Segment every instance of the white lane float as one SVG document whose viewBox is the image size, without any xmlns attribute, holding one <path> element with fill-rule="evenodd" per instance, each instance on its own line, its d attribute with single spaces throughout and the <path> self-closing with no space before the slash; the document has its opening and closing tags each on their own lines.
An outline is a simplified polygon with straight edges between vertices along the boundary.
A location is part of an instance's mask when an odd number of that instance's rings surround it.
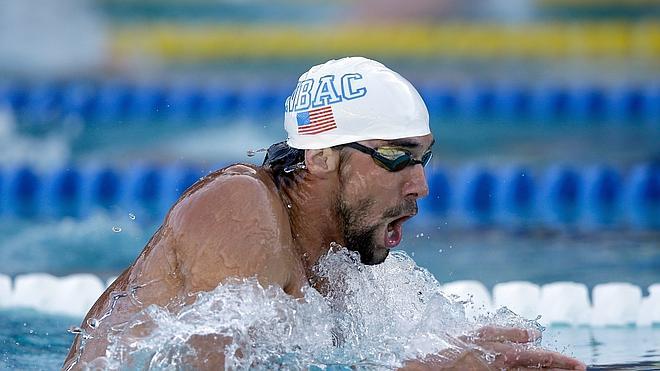
<svg viewBox="0 0 660 371">
<path fill-rule="evenodd" d="M 541 295 L 541 289 L 539 285 L 524 281 L 510 281 L 512 282 L 498 283 L 493 288 L 493 302 L 495 308 L 506 307 L 526 319 L 534 319 L 540 314 L 539 307 Z"/>
<path fill-rule="evenodd" d="M 601 327 L 634 326 L 642 327 L 660 325 L 660 283 L 653 284 L 648 287 L 649 296 L 643 297 L 641 288 L 632 284 L 617 282 L 597 285 L 592 289 L 593 306 L 589 298 L 589 291 L 585 284 L 570 282 L 555 282 L 541 286 L 525 281 L 515 281 L 499 283 L 494 286 L 491 294 L 484 284 L 478 281 L 466 280 L 445 283 L 442 287 L 443 292 L 465 303 L 466 315 L 470 318 L 491 312 L 498 308 L 505 306 L 526 319 L 534 319 L 541 315 L 539 322 L 543 325 L 561 325 Z M 0 274 L 0 308 L 30 308 L 47 313 L 79 317 L 83 317 L 99 296 L 117 277 L 111 277 L 105 281 L 92 274 L 76 274 L 60 277 L 44 273 L 32 273 L 17 276 L 13 278 Z"/>
<path fill-rule="evenodd" d="M 539 307 L 541 318 L 539 322 L 544 325 L 589 325 L 591 314 L 591 306 L 589 300 L 589 294 L 586 285 L 580 283 L 570 282 L 557 282 L 548 284 L 542 286 Z"/>
<path fill-rule="evenodd" d="M 642 298 L 642 292 L 640 287 L 627 283 L 616 282 L 596 285 L 592 290 L 593 304 L 593 309 L 591 321 L 591 325 L 596 326 L 625 326 L 635 324 L 640 310 L 640 306 Z"/>
</svg>

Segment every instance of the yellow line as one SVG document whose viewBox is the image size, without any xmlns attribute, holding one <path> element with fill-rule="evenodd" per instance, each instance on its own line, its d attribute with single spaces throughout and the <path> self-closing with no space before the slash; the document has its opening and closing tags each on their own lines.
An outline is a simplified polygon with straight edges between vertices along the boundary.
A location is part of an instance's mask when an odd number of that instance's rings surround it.
<svg viewBox="0 0 660 371">
<path fill-rule="evenodd" d="M 489 24 L 469 24 L 457 23 L 434 26 L 414 25 L 390 26 L 356 26 L 332 27 L 322 26 L 300 27 L 277 25 L 248 26 L 244 25 L 157 25 L 127 26 L 114 31 L 112 38 L 113 57 L 121 59 L 130 58 L 160 58 L 168 60 L 197 61 L 238 58 L 270 58 L 325 57 L 345 55 L 373 55 L 393 57 L 503 58 L 552 58 L 581 57 L 596 58 L 603 57 L 626 58 L 630 57 L 656 59 L 660 57 L 660 23 L 651 22 L 634 24 L 609 22 L 605 23 L 560 23 L 508 26 Z"/>
</svg>

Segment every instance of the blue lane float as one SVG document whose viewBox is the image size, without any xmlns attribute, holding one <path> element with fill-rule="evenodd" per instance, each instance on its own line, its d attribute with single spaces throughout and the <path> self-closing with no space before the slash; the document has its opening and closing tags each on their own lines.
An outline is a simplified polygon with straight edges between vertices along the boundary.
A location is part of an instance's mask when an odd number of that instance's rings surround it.
<svg viewBox="0 0 660 371">
<path fill-rule="evenodd" d="M 478 166 L 468 166 L 457 169 L 431 168 L 426 172 L 431 194 L 420 202 L 420 216 L 415 223 L 436 223 L 440 220 L 477 225 L 496 225 L 521 227 L 541 225 L 556 228 L 617 228 L 660 229 L 660 167 L 656 164 L 641 164 L 624 171 L 603 165 L 582 168 L 560 165 L 552 166 L 546 169 L 533 169 L 523 166 L 510 166 L 494 169 Z M 115 168 L 105 165 L 69 166 L 44 173 L 24 166 L 0 169 L 0 217 L 34 219 L 72 217 L 84 218 L 99 210 L 122 213 L 135 212 L 157 219 L 162 218 L 179 196 L 189 187 L 205 175 L 198 167 L 186 165 L 163 166 L 143 163 L 127 168 Z"/>
<path fill-rule="evenodd" d="M 514 166 L 505 168 L 500 171 L 500 177 L 502 184 L 496 196 L 497 197 L 498 207 L 501 211 L 501 216 L 504 222 L 520 222 L 524 221 L 532 223 L 537 216 L 535 214 L 535 208 L 537 201 L 538 187 L 536 178 L 531 170 L 522 166 Z"/>
<path fill-rule="evenodd" d="M 205 120 L 237 115 L 256 116 L 280 114 L 285 100 L 292 87 L 287 85 L 267 84 L 228 84 L 216 82 L 191 82 L 166 84 L 157 82 L 139 83 L 126 80 L 76 81 L 52 82 L 0 81 L 0 106 L 8 106 L 19 116 L 39 121 L 53 120 L 72 115 L 80 116 L 91 122 L 101 122 L 131 120 Z M 653 82 L 636 83 L 632 82 L 607 86 L 580 84 L 497 82 L 484 81 L 456 83 L 438 81 L 419 83 L 419 89 L 433 117 L 472 120 L 531 120 L 544 122 L 569 121 L 602 122 L 638 122 L 653 125 L 660 125 L 660 84 Z"/>
</svg>

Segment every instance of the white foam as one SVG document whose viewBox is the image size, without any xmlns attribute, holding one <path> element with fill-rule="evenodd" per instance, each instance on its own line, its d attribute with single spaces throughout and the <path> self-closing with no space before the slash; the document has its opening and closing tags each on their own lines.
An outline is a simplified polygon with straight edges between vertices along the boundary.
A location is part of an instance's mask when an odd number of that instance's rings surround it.
<svg viewBox="0 0 660 371">
<path fill-rule="evenodd" d="M 640 308 L 642 294 L 640 288 L 634 285 L 627 283 L 609 283 L 597 285 L 593 288 L 593 315 L 590 323 L 595 326 L 623 326 L 635 323 L 637 319 Z"/>
<path fill-rule="evenodd" d="M 492 303 L 489 291 L 487 289 L 481 282 L 472 280 L 465 280 L 461 281 L 456 281 L 448 283 L 442 286 L 442 291 L 450 295 L 456 295 L 461 301 L 465 301 L 465 309 L 466 317 L 470 318 L 474 318 L 484 314 L 492 310 Z"/>
<path fill-rule="evenodd" d="M 541 294 L 540 286 L 526 281 L 512 281 L 510 282 L 496 284 L 493 289 L 493 299 L 495 308 L 497 308 L 505 306 L 519 315 L 527 319 L 535 319 L 539 314 L 539 306 Z"/>
<path fill-rule="evenodd" d="M 539 307 L 541 316 L 540 323 L 544 325 L 557 324 L 580 325 L 588 325 L 591 314 L 591 308 L 588 296 L 588 289 L 584 284 L 572 282 L 556 282 L 548 284 L 542 286 Z"/>
<path fill-rule="evenodd" d="M 178 136 L 170 141 L 159 144 L 156 150 L 159 154 L 176 159 L 185 158 L 189 161 L 205 161 L 210 158 L 240 158 L 251 162 L 255 160 L 246 158 L 247 151 L 266 146 L 273 141 L 267 131 L 259 126 L 249 125 L 239 120 L 229 126 L 201 128 Z M 219 141 L 225 144 L 218 147 Z"/>
<path fill-rule="evenodd" d="M 36 169 L 41 170 L 45 170 L 62 167 L 70 158 L 70 139 L 60 134 L 54 134 L 44 138 L 36 138 L 20 134 L 16 129 L 17 125 L 11 112 L 0 107 L 0 165 L 9 166 L 18 164 L 31 166 Z"/>
<path fill-rule="evenodd" d="M 11 282 L 11 277 L 1 274 L 0 274 L 0 307 L 7 307 L 11 305 L 11 301 L 10 303 L 12 293 Z"/>
<path fill-rule="evenodd" d="M 49 313 L 76 316 L 84 315 L 104 290 L 103 285 L 99 278 L 91 274 L 76 274 L 61 278 L 45 273 L 36 273 L 17 276 L 15 280 L 15 286 L 11 299 L 12 305 L 16 307 L 24 307 L 36 309 Z"/>
</svg>

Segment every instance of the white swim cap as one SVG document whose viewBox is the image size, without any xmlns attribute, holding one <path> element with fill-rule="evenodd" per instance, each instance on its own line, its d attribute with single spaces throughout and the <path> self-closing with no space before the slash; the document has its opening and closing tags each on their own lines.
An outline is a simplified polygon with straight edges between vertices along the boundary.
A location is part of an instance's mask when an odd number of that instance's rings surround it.
<svg viewBox="0 0 660 371">
<path fill-rule="evenodd" d="M 376 61 L 361 57 L 348 57 L 315 66 L 301 76 L 295 89 L 285 102 L 285 128 L 288 134 L 287 144 L 291 147 L 301 149 L 320 149 L 362 140 L 381 139 L 396 139 L 430 134 L 428 111 L 421 97 L 414 87 L 405 78 Z"/>
</svg>

